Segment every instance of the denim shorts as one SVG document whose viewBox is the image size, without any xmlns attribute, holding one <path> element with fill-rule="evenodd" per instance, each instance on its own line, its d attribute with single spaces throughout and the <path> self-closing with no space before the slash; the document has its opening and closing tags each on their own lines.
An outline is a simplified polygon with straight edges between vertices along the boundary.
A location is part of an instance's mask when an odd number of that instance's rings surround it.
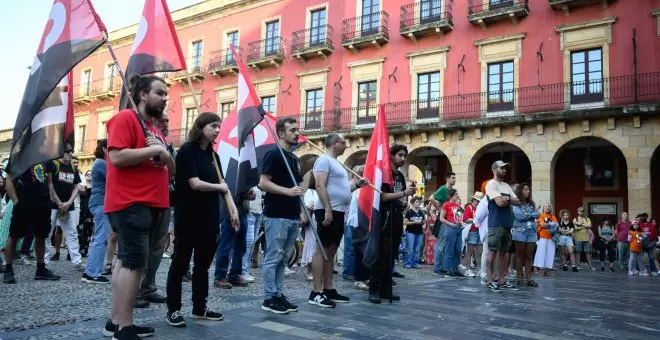
<svg viewBox="0 0 660 340">
<path fill-rule="evenodd" d="M 584 251 L 585 252 L 589 252 L 591 247 L 589 241 L 575 241 L 576 252 L 580 252 Z"/>
<path fill-rule="evenodd" d="M 165 218 L 164 209 L 150 207 L 140 204 L 133 204 L 125 209 L 107 214 L 110 223 L 113 231 L 117 234 L 117 242 L 118 246 L 117 255 L 122 264 L 122 267 L 132 270 L 141 270 L 146 268 L 152 236 L 152 232 L 159 228 L 162 224 L 162 219 Z"/>
<path fill-rule="evenodd" d="M 572 236 L 565 235 L 561 235 L 559 238 L 558 246 L 566 246 L 573 247 L 574 245 L 573 241 Z"/>
<path fill-rule="evenodd" d="M 536 243 L 538 240 L 537 230 L 532 228 L 533 229 L 526 229 L 523 231 L 514 230 L 513 237 L 513 241 L 523 242 L 528 243 Z"/>
<path fill-rule="evenodd" d="M 467 242 L 469 244 L 477 245 L 481 245 L 482 243 L 481 239 L 480 241 L 479 231 L 477 230 L 478 231 L 473 231 L 468 233 L 468 237 Z"/>
</svg>

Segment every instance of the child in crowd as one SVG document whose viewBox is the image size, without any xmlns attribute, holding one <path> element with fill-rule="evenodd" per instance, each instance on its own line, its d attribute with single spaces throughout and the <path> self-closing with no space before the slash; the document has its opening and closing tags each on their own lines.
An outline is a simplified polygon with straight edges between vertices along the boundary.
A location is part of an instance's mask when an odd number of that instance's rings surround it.
<svg viewBox="0 0 660 340">
<path fill-rule="evenodd" d="M 645 276 L 649 275 L 646 271 L 642 260 L 643 250 L 642 241 L 643 243 L 643 234 L 639 229 L 639 225 L 638 221 L 634 221 L 631 226 L 629 234 L 630 256 L 628 267 L 628 275 L 631 276 L 637 274 L 637 272 L 633 270 L 635 261 L 637 261 L 640 270 L 638 275 Z"/>
</svg>

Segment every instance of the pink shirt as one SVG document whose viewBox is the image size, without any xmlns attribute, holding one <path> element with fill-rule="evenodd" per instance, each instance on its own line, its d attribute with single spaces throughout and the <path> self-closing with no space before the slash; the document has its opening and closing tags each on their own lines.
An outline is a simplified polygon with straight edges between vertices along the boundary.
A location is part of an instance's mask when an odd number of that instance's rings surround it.
<svg viewBox="0 0 660 340">
<path fill-rule="evenodd" d="M 630 221 L 626 222 L 622 221 L 619 221 L 616 226 L 616 241 L 619 242 L 628 242 L 628 234 L 630 229 L 631 223 Z"/>
</svg>

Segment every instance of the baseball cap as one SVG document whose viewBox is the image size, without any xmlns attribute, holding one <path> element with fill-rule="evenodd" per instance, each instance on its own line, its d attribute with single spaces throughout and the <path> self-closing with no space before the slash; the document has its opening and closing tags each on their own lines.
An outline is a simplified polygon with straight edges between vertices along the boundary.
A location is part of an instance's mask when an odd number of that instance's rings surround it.
<svg viewBox="0 0 660 340">
<path fill-rule="evenodd" d="M 502 160 L 498 160 L 494 162 L 491 167 L 492 170 L 503 167 L 510 165 L 510 163 L 503 162 Z"/>
</svg>

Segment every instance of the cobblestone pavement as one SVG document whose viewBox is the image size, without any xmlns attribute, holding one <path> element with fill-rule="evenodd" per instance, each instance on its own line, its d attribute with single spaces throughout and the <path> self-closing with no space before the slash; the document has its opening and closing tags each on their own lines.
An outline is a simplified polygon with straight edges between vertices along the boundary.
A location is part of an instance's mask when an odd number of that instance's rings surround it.
<svg viewBox="0 0 660 340">
<path fill-rule="evenodd" d="M 223 322 L 193 321 L 188 318 L 188 327 L 179 329 L 168 326 L 164 321 L 165 305 L 151 304 L 149 308 L 136 310 L 136 323 L 156 327 L 155 339 L 198 339 L 202 338 L 261 339 L 331 339 L 336 338 L 359 339 L 476 339 L 496 338 L 519 339 L 648 339 L 660 337 L 660 315 L 653 312 L 660 303 L 660 295 L 656 294 L 660 278 L 650 277 L 628 277 L 625 272 L 554 272 L 554 277 L 536 278 L 540 288 L 523 288 L 517 292 L 492 293 L 486 290 L 477 279 L 454 280 L 440 277 L 432 273 L 429 265 L 420 270 L 401 269 L 407 278 L 397 280 L 396 293 L 402 296 L 402 302 L 376 306 L 366 302 L 366 294 L 355 290 L 350 282 L 342 281 L 340 274 L 335 282 L 339 291 L 350 296 L 353 301 L 333 309 L 324 309 L 305 304 L 311 284 L 305 280 L 304 269 L 297 268 L 297 273 L 287 277 L 285 291 L 292 301 L 300 304 L 300 312 L 287 315 L 273 315 L 259 309 L 263 294 L 259 269 L 252 272 L 258 280 L 248 287 L 225 290 L 210 287 L 209 306 L 226 314 Z M 0 285 L 0 300 L 3 306 L 0 316 L 0 339 L 102 339 L 100 331 L 109 310 L 110 285 L 84 283 L 70 263 L 61 260 L 50 267 L 64 278 L 57 282 L 42 282 L 32 280 L 34 266 L 14 266 L 19 284 L 13 285 Z M 190 283 L 184 283 L 183 316 L 190 315 Z M 169 260 L 164 258 L 157 278 L 160 288 L 164 287 Z"/>
</svg>

